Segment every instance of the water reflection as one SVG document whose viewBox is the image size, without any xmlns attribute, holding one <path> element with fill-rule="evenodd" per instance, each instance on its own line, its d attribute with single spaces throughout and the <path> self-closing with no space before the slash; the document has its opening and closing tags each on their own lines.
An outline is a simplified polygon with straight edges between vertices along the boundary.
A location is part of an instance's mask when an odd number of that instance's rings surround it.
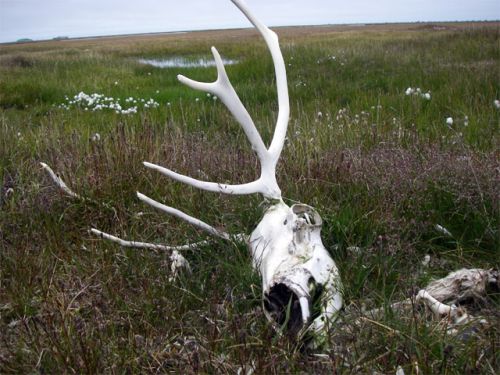
<svg viewBox="0 0 500 375">
<path fill-rule="evenodd" d="M 181 57 L 171 57 L 173 58 L 161 59 L 141 59 L 137 60 L 142 64 L 145 64 L 161 68 L 186 68 L 207 67 L 211 67 L 215 66 L 215 61 L 212 59 L 198 58 L 200 59 L 188 59 Z M 222 59 L 224 65 L 231 65 L 236 64 L 240 61 L 236 60 L 226 59 Z"/>
</svg>

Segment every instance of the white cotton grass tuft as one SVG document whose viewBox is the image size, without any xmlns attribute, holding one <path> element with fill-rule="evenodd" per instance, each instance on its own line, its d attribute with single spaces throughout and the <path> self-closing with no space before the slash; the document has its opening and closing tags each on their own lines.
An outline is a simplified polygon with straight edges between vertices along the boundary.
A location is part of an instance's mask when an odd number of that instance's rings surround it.
<svg viewBox="0 0 500 375">
<path fill-rule="evenodd" d="M 431 91 L 424 92 L 421 88 L 417 87 L 417 88 L 408 87 L 405 92 L 405 95 L 408 96 L 418 96 L 426 100 L 431 100 Z"/>
<path fill-rule="evenodd" d="M 446 120 L 446 124 L 450 126 L 453 125 L 454 121 L 452 117 L 447 117 Z"/>
<path fill-rule="evenodd" d="M 500 100 L 496 99 L 495 99 L 493 103 L 496 108 L 499 109 L 500 109 Z"/>
<path fill-rule="evenodd" d="M 66 102 L 59 105 L 58 107 L 62 109 L 68 110 L 72 107 L 81 108 L 86 111 L 98 111 L 109 110 L 113 111 L 117 114 L 129 115 L 138 113 L 139 107 L 138 103 L 140 103 L 144 109 L 151 108 L 158 108 L 160 104 L 158 102 L 151 98 L 147 100 L 143 98 L 128 97 L 123 100 L 124 104 L 120 104 L 121 98 L 108 97 L 100 93 L 86 94 L 85 92 L 81 92 L 70 98 L 65 95 Z"/>
</svg>

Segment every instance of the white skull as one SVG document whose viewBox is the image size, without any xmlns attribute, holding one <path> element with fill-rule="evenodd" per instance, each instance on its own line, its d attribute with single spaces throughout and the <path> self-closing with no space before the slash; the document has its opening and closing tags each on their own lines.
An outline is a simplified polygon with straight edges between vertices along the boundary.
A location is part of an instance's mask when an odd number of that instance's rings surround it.
<svg viewBox="0 0 500 375">
<path fill-rule="evenodd" d="M 264 312 L 277 329 L 283 328 L 293 336 L 300 336 L 309 331 L 314 332 L 314 339 L 317 345 L 326 332 L 325 324 L 333 321 L 342 306 L 341 284 L 338 269 L 322 243 L 320 235 L 322 224 L 321 216 L 311 207 L 303 204 L 295 204 L 290 207 L 281 201 L 269 208 L 256 228 L 251 235 L 249 242 L 254 267 L 262 274 Z"/>
</svg>

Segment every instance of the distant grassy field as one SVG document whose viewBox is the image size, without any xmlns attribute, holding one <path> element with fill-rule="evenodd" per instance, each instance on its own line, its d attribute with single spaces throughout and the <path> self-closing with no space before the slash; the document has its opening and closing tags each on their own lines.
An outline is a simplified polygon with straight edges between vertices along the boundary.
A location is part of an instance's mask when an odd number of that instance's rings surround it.
<svg viewBox="0 0 500 375">
<path fill-rule="evenodd" d="M 399 365 L 409 374 L 456 374 L 499 373 L 499 296 L 482 306 L 488 325 L 473 335 L 447 336 L 442 327 L 421 313 L 403 317 L 388 310 L 379 322 L 331 330 L 331 344 L 322 357 L 302 354 L 289 339 L 276 337 L 261 311 L 260 278 L 252 270 L 246 248 L 223 242 L 185 253 L 194 273 L 170 283 L 168 254 L 122 248 L 87 234 L 92 226 L 127 239 L 180 245 L 206 238 L 205 234 L 174 218 L 165 216 L 141 204 L 134 195 L 137 190 L 233 233 L 250 233 L 262 213 L 259 197 L 227 197 L 188 188 L 145 169 L 141 161 L 151 161 L 204 180 L 238 183 L 254 180 L 260 171 L 244 134 L 219 101 L 177 83 L 178 72 L 198 80 L 213 81 L 216 68 L 157 68 L 137 63 L 138 58 L 210 58 L 210 46 L 216 45 L 223 57 L 240 61 L 227 67 L 228 75 L 266 141 L 272 137 L 277 109 L 273 66 L 268 52 L 255 30 L 235 30 L 44 42 L 0 46 L 0 373 L 11 373 L 246 373 L 252 368 L 256 374 L 307 373 L 394 373 Z M 287 66 L 292 111 L 286 145 L 280 161 L 278 181 L 287 201 L 300 201 L 316 207 L 324 219 L 323 240 L 341 270 L 347 311 L 386 306 L 407 297 L 430 280 L 462 267 L 499 268 L 500 183 L 499 138 L 500 110 L 493 103 L 500 98 L 500 52 L 499 23 L 288 28 L 277 29 Z M 83 202 L 63 196 L 40 167 L 42 160 L 52 166 L 74 190 L 90 199 Z M 94 110 L 95 104 L 70 103 L 79 92 L 101 94 L 122 107 Z M 123 110 L 137 105 L 137 113 L 123 114 Z M 450 236 L 437 229 L 436 224 L 448 229 Z M 430 254 L 427 268 L 420 262 Z"/>
</svg>

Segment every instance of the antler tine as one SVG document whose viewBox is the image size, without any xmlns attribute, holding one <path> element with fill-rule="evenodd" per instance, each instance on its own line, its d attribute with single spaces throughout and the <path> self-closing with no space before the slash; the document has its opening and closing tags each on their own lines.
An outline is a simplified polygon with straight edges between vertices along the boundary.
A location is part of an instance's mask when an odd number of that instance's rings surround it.
<svg viewBox="0 0 500 375">
<path fill-rule="evenodd" d="M 235 118 L 241 125 L 251 144 L 253 149 L 261 160 L 267 154 L 267 150 L 255 125 L 251 117 L 235 91 L 228 77 L 220 55 L 214 46 L 211 49 L 216 64 L 218 75 L 217 80 L 211 83 L 197 82 L 182 75 L 178 75 L 178 80 L 182 83 L 194 89 L 211 93 L 219 97 L 224 104 Z"/>
<path fill-rule="evenodd" d="M 91 228 L 89 232 L 100 238 L 108 240 L 112 242 L 118 243 L 120 246 L 134 248 L 140 248 L 156 250 L 174 251 L 189 250 L 196 249 L 203 246 L 207 245 L 211 242 L 206 240 L 184 245 L 174 246 L 165 245 L 142 242 L 136 241 L 128 241 L 99 230 Z"/>
<path fill-rule="evenodd" d="M 45 171 L 47 171 L 47 172 L 56 185 L 60 187 L 62 191 L 63 191 L 69 196 L 73 198 L 81 198 L 80 195 L 71 190 L 65 183 L 46 163 L 40 162 L 40 164 Z"/>
<path fill-rule="evenodd" d="M 143 162 L 144 166 L 157 171 L 166 176 L 175 180 L 192 186 L 203 190 L 234 195 L 246 195 L 258 192 L 262 192 L 262 184 L 260 179 L 249 183 L 233 185 L 203 181 L 184 175 L 175 172 L 171 170 L 149 162 Z"/>
<path fill-rule="evenodd" d="M 289 118 L 290 111 L 285 62 L 280 49 L 277 34 L 259 21 L 250 11 L 243 0 L 231 0 L 261 34 L 265 41 L 271 54 L 275 70 L 279 111 L 275 130 L 271 144 L 269 148 L 269 153 L 276 162 L 280 155 L 285 141 Z"/>
<path fill-rule="evenodd" d="M 216 229 L 208 224 L 181 211 L 172 207 L 167 206 L 148 197 L 141 193 L 137 192 L 137 197 L 142 201 L 168 214 L 172 215 L 181 219 L 193 225 L 202 229 L 212 235 L 227 240 L 231 239 L 230 238 L 229 234 Z"/>
</svg>

